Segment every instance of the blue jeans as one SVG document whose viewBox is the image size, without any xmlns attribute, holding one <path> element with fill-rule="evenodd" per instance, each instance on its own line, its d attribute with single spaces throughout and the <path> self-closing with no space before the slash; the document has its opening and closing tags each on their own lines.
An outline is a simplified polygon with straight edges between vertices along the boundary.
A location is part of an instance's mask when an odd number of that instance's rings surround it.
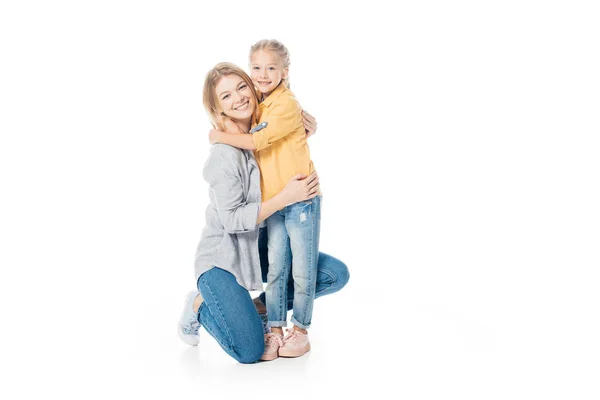
<svg viewBox="0 0 600 400">
<path fill-rule="evenodd" d="M 316 290 L 317 272 L 319 253 L 319 241 L 321 210 L 321 195 L 309 200 L 292 204 L 276 212 L 266 220 L 266 224 L 268 232 L 268 253 L 269 269 L 267 277 L 266 296 L 266 304 L 269 327 L 287 327 L 288 295 L 288 288 L 290 272 L 293 278 L 293 286 L 294 290 L 292 323 L 298 327 L 306 329 L 310 327 Z"/>
<path fill-rule="evenodd" d="M 317 298 L 337 292 L 343 288 L 347 283 L 349 279 L 349 271 L 346 265 L 341 261 L 325 253 L 319 252 L 316 283 L 315 298 Z M 267 228 L 262 228 L 259 233 L 259 251 L 263 282 L 267 281 L 268 270 L 269 266 L 268 260 L 267 237 Z M 293 310 L 294 290 L 294 283 L 291 271 L 288 276 L 287 291 L 287 310 Z M 259 296 L 263 304 L 266 304 L 265 291 Z"/>
<path fill-rule="evenodd" d="M 200 323 L 228 354 L 240 363 L 253 363 L 260 359 L 264 351 L 264 339 L 262 322 L 256 310 L 248 291 L 238 284 L 234 276 L 227 271 L 214 267 L 200 276 L 197 282 L 197 287 L 204 300 L 199 309 L 198 316 Z"/>
<path fill-rule="evenodd" d="M 240 363 L 252 363 L 259 360 L 264 350 L 264 339 L 262 322 L 258 314 L 247 290 L 238 284 L 233 275 L 219 268 L 215 267 L 201 275 L 197 282 L 197 286 L 204 299 L 199 311 L 199 320 L 208 333 L 215 338 L 224 351 Z M 349 279 L 349 271 L 345 264 L 341 261 L 324 253 L 320 253 L 317 273 L 316 298 L 337 292 L 345 286 Z M 263 280 L 264 282 L 268 274 L 267 245 L 267 236 L 266 229 L 261 229 L 259 237 L 259 250 Z M 290 274 L 288 278 L 288 309 L 292 309 L 294 296 L 293 287 L 293 280 Z M 259 296 L 265 305 L 265 292 Z"/>
</svg>

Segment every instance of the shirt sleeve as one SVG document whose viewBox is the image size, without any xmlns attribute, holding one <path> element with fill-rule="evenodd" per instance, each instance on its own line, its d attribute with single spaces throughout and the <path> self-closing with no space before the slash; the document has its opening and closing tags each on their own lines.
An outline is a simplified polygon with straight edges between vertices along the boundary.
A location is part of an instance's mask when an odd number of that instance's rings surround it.
<svg viewBox="0 0 600 400">
<path fill-rule="evenodd" d="M 281 103 L 273 105 L 273 108 L 262 122 L 267 122 L 267 126 L 261 130 L 253 134 L 253 141 L 257 151 L 262 150 L 270 146 L 275 142 L 280 139 L 302 127 L 303 128 L 301 108 L 297 102 L 290 98 L 283 98 Z"/>
<path fill-rule="evenodd" d="M 260 203 L 247 203 L 245 200 L 245 195 L 237 163 L 240 159 L 238 154 L 234 154 L 231 158 L 229 154 L 215 153 L 212 152 L 204 167 L 204 177 L 208 184 L 216 202 L 215 206 L 220 220 L 226 232 L 232 234 L 248 232 L 256 229 L 256 224 L 260 208 Z"/>
</svg>

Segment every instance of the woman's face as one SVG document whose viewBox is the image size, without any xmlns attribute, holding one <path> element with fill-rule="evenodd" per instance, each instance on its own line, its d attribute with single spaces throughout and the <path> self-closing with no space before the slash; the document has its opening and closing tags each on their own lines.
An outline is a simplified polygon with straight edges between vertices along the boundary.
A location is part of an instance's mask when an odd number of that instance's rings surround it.
<svg viewBox="0 0 600 400">
<path fill-rule="evenodd" d="M 236 120 L 243 120 L 251 118 L 256 106 L 252 92 L 253 88 L 249 87 L 245 80 L 241 77 L 237 75 L 228 75 L 221 78 L 215 87 L 215 91 L 220 108 L 225 115 Z"/>
<path fill-rule="evenodd" d="M 264 50 L 258 50 L 253 53 L 251 57 L 251 78 L 256 88 L 262 93 L 267 96 L 278 86 L 282 79 L 286 78 L 288 71 L 283 69 L 278 55 L 272 51 Z"/>
</svg>

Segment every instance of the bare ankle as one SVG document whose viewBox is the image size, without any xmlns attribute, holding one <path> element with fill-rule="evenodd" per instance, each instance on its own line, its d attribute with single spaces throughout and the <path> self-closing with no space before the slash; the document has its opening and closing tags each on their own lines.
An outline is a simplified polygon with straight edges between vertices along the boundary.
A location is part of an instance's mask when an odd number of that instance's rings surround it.
<svg viewBox="0 0 600 400">
<path fill-rule="evenodd" d="M 307 334 L 307 330 L 299 327 L 298 326 L 294 326 L 294 330 L 300 331 L 301 333 L 306 334 Z"/>
<path fill-rule="evenodd" d="M 193 310 L 197 313 L 203 301 L 201 294 L 198 294 L 195 299 L 193 305 Z"/>
<path fill-rule="evenodd" d="M 280 327 L 271 327 L 271 331 L 272 333 L 276 333 L 280 335 L 283 335 L 283 329 Z"/>
</svg>

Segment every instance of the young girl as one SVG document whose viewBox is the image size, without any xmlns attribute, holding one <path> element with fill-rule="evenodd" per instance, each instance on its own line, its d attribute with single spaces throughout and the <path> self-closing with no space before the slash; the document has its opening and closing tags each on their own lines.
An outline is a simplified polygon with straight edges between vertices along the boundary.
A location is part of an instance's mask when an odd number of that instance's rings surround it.
<svg viewBox="0 0 600 400">
<path fill-rule="evenodd" d="M 311 349 L 307 333 L 311 322 L 315 292 L 319 247 L 320 213 L 321 195 L 309 200 L 290 205 L 276 212 L 267 219 L 269 270 L 266 291 L 266 304 L 271 332 L 265 336 L 265 350 L 262 360 L 272 360 L 278 357 L 299 357 Z M 269 200 L 282 189 L 290 178 L 298 174 L 309 175 L 315 171 L 310 155 L 302 119 L 302 110 L 290 89 L 288 78 L 290 61 L 287 48 L 276 40 L 261 40 L 251 47 L 250 56 L 251 78 L 259 93 L 259 122 L 253 135 L 240 134 L 227 134 L 217 130 L 211 131 L 211 143 L 224 143 L 243 149 L 256 150 L 255 155 L 261 171 L 261 187 L 264 201 Z M 284 338 L 282 327 L 287 326 L 287 279 L 290 269 L 294 280 L 293 329 L 289 329 Z"/>
</svg>

